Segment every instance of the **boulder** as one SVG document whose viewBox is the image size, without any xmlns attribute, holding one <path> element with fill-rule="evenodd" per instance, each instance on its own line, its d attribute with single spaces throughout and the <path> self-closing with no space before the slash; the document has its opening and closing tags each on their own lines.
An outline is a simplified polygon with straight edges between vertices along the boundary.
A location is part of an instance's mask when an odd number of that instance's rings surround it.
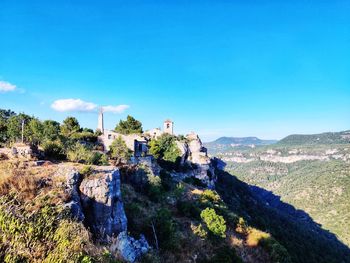
<svg viewBox="0 0 350 263">
<path fill-rule="evenodd" d="M 134 239 L 134 238 L 129 236 L 126 231 L 124 231 L 119 234 L 117 238 L 113 243 L 111 247 L 111 251 L 114 251 L 118 253 L 125 261 L 130 262 L 134 262 L 138 259 L 149 250 L 149 246 L 147 241 L 143 235 L 141 235 L 139 240 Z"/>
</svg>

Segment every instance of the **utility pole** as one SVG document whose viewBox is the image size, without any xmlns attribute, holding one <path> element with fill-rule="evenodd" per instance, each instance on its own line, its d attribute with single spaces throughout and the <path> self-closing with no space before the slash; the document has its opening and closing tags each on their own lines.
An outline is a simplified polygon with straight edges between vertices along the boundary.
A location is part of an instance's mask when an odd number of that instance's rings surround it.
<svg viewBox="0 0 350 263">
<path fill-rule="evenodd" d="M 23 145 L 24 142 L 24 125 L 25 121 L 23 118 L 22 123 L 22 130 L 21 139 Z"/>
</svg>

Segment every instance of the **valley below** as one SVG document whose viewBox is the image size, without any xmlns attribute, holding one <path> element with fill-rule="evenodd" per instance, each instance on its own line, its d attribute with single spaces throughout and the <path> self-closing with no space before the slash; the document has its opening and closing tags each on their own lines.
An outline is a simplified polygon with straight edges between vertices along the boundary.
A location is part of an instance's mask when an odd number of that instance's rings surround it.
<svg viewBox="0 0 350 263">
<path fill-rule="evenodd" d="M 330 140 L 329 132 L 326 136 L 309 135 L 305 136 L 290 136 L 278 143 L 267 145 L 223 145 L 207 144 L 210 153 L 225 162 L 225 169 L 242 181 L 250 185 L 251 191 L 255 192 L 271 206 L 275 203 L 271 195 L 278 197 L 281 201 L 291 205 L 296 209 L 304 212 L 324 229 L 336 235 L 339 240 L 350 247 L 350 145 L 347 139 L 348 132 L 335 134 Z M 269 191 L 272 195 L 262 194 L 258 189 L 262 188 Z"/>
</svg>

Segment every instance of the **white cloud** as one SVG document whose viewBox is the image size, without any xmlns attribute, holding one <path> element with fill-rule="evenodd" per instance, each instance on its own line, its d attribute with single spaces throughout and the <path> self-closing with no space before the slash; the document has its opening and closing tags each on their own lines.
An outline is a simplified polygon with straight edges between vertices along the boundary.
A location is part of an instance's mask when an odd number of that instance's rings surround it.
<svg viewBox="0 0 350 263">
<path fill-rule="evenodd" d="M 131 107 L 128 105 L 119 105 L 115 106 L 107 105 L 109 106 L 104 106 L 102 107 L 104 112 L 121 113 L 125 111 L 127 109 Z"/>
<path fill-rule="evenodd" d="M 87 102 L 80 99 L 60 99 L 55 101 L 51 104 L 51 108 L 52 108 L 57 111 L 62 112 L 72 111 L 81 112 L 96 112 L 99 106 L 96 104 L 91 102 Z M 127 105 L 117 105 L 115 106 L 109 105 L 105 106 L 102 106 L 103 112 L 121 113 L 123 112 L 131 106 Z"/>
<path fill-rule="evenodd" d="M 97 105 L 91 102 L 86 102 L 80 99 L 60 99 L 55 101 L 54 101 L 51 106 L 54 110 L 61 112 L 71 111 L 88 112 L 96 111 L 97 107 Z"/>
<path fill-rule="evenodd" d="M 4 81 L 0 81 L 0 91 L 1 93 L 10 92 L 16 90 L 17 87 L 14 85 L 8 82 Z"/>
</svg>

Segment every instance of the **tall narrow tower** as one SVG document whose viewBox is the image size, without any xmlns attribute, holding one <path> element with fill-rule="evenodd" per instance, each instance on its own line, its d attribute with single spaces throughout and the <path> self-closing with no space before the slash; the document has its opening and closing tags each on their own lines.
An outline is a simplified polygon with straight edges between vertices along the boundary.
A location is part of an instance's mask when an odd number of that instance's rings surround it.
<svg viewBox="0 0 350 263">
<path fill-rule="evenodd" d="M 100 130 L 102 133 L 103 135 L 104 131 L 104 126 L 103 113 L 103 109 L 102 107 L 99 109 L 98 122 L 97 130 Z"/>
<path fill-rule="evenodd" d="M 169 119 L 168 119 L 164 121 L 164 132 L 169 134 L 173 135 L 173 122 Z"/>
</svg>

